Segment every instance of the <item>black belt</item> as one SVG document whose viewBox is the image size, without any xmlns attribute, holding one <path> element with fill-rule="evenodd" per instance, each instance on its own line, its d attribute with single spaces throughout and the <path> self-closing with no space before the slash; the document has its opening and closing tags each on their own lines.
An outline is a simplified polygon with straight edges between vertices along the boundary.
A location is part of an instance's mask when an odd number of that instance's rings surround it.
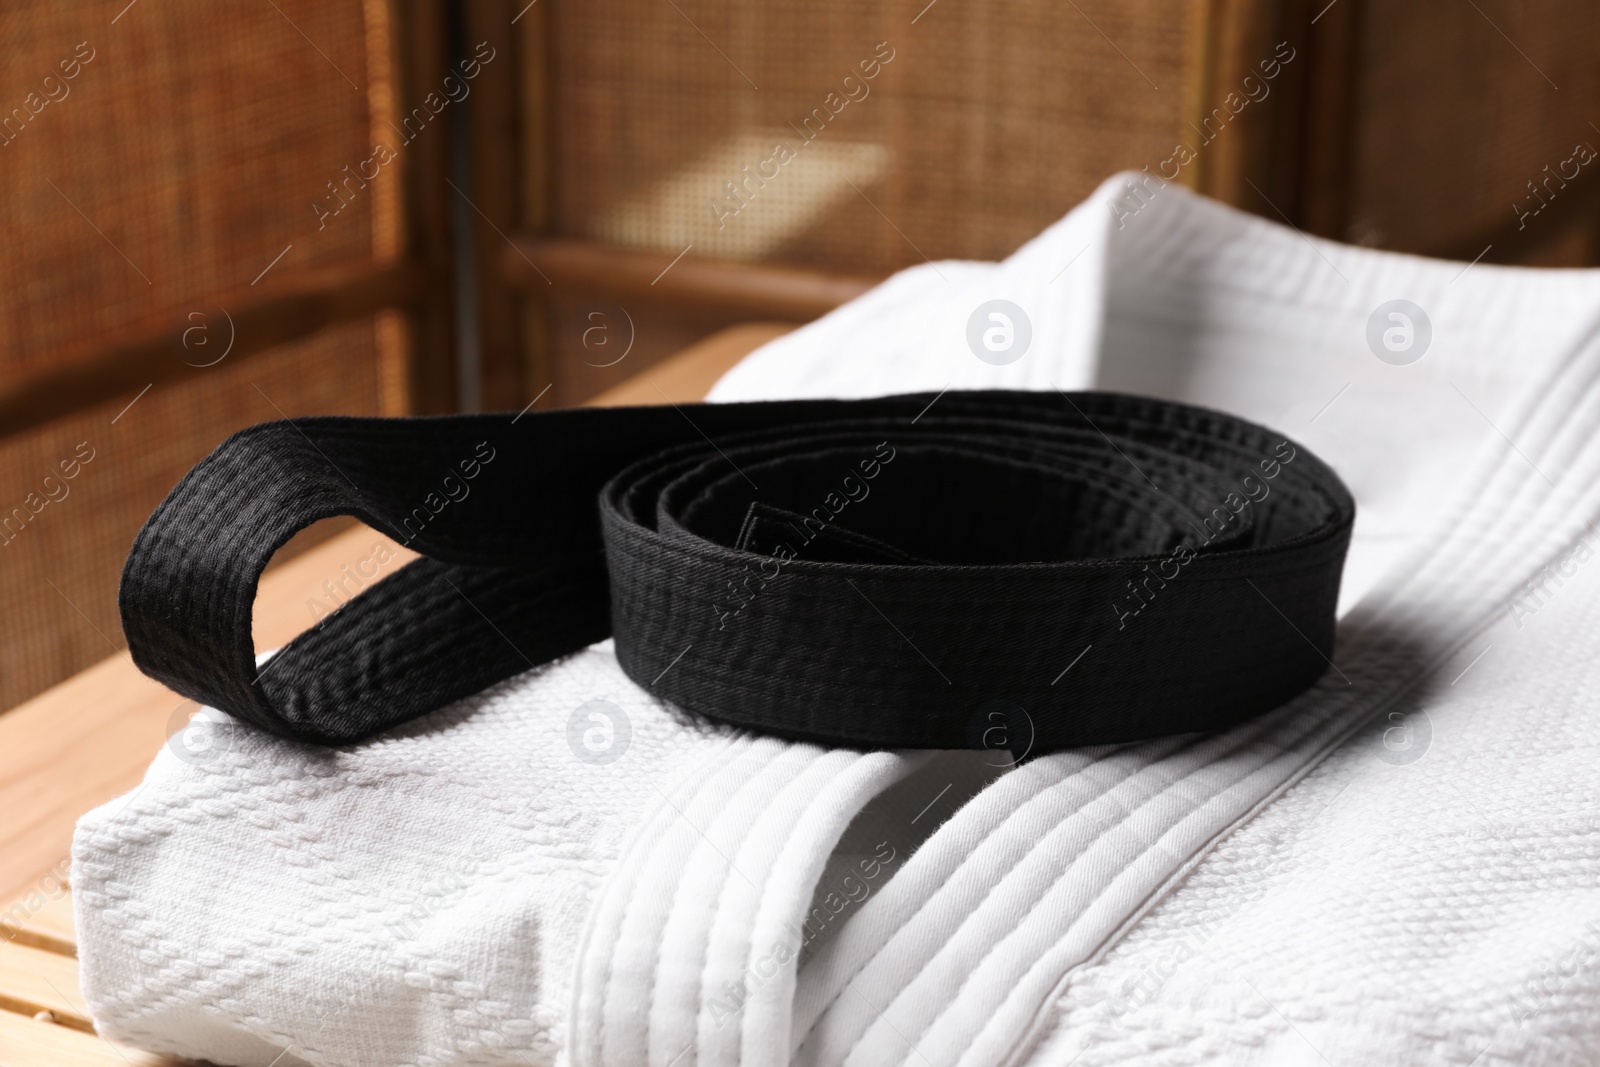
<svg viewBox="0 0 1600 1067">
<path fill-rule="evenodd" d="M 355 742 L 614 634 L 621 667 L 642 687 L 695 713 L 781 735 L 857 747 L 1048 749 L 1221 728 L 1271 708 L 1311 685 L 1330 664 L 1339 578 L 1355 511 L 1350 493 L 1329 467 L 1279 434 L 1220 412 L 1130 395 L 981 391 L 850 401 L 792 401 L 405 419 L 308 418 L 262 424 L 233 435 L 178 484 L 137 537 L 122 577 L 122 626 L 138 667 L 182 694 L 280 735 L 326 743 Z M 353 515 L 420 553 L 256 667 L 250 615 L 259 576 L 274 551 L 299 529 L 334 515 Z"/>
</svg>

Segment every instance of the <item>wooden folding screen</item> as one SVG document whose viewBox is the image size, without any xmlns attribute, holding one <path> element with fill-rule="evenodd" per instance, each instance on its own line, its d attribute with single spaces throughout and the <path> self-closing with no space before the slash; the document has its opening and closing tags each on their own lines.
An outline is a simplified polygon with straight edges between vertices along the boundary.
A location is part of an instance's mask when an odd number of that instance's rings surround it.
<svg viewBox="0 0 1600 1067">
<path fill-rule="evenodd" d="M 121 646 L 113 597 L 118 567 L 139 521 L 189 464 L 234 428 L 281 414 L 418 412 L 576 403 L 720 326 L 747 319 L 809 320 L 893 271 L 929 259 L 1002 257 L 1064 213 L 1115 170 L 1144 170 L 1302 230 L 1373 246 L 1483 261 L 1574 265 L 1595 262 L 1600 9 L 1571 0 L 1524 6 L 1511 0 L 902 0 L 751 4 L 745 0 L 334 0 L 271 0 L 223 9 L 193 0 L 106 0 L 71 7 L 21 0 L 0 10 L 7 61 L 0 75 L 0 303 L 0 604 L 0 707 L 8 706 Z"/>
<path fill-rule="evenodd" d="M 287 414 L 449 410 L 455 406 L 443 195 L 451 115 L 428 96 L 446 92 L 441 10 L 432 3 L 277 1 L 221 7 L 196 0 L 142 0 L 74 5 L 18 0 L 0 12 L 6 58 L 0 85 L 0 446 L 0 709 L 121 648 L 115 602 L 117 574 L 135 530 L 183 471 L 235 428 Z M 391 145 L 393 158 L 375 159 L 376 144 Z"/>
<path fill-rule="evenodd" d="M 1354 242 L 1454 259 L 1553 266 L 1582 266 L 1600 262 L 1595 219 L 1600 203 L 1600 6 L 1580 0 L 1550 0 L 1529 4 L 1503 0 L 1361 0 L 1356 61 L 1347 93 L 1354 118 L 1347 155 L 1347 208 L 1335 235 Z"/>
<path fill-rule="evenodd" d="M 1600 8 L 1574 0 L 1527 5 L 1509 0 L 996 0 L 982 4 L 921 0 L 756 5 L 734 0 L 506 1 L 506 15 L 521 13 L 521 215 L 502 219 L 517 248 L 498 247 L 502 275 L 523 293 L 530 325 L 521 354 L 530 385 L 571 401 L 721 321 L 754 315 L 806 318 L 817 294 L 931 258 L 1003 256 L 1066 211 L 1112 171 L 1150 169 L 1231 204 L 1312 233 L 1382 248 L 1485 262 L 1573 265 L 1593 263 L 1600 189 L 1587 155 L 1600 147 Z M 627 362 L 608 368 L 616 350 L 601 347 L 621 325 L 635 343 Z"/>
<path fill-rule="evenodd" d="M 590 3 L 539 3 L 521 18 L 530 84 L 523 92 L 525 141 L 548 142 L 548 164 L 522 184 L 529 200 L 514 249 L 500 249 L 500 267 L 536 309 L 528 336 L 529 374 L 571 400 L 626 372 L 598 342 L 623 331 L 638 364 L 671 350 L 714 323 L 761 314 L 789 319 L 816 314 L 803 295 L 837 286 L 847 294 L 893 271 L 931 258 L 1000 258 L 1057 219 L 1115 170 L 1143 168 L 1265 214 L 1268 198 L 1294 197 L 1306 94 L 1310 5 L 1279 0 L 1079 0 L 1065 5 L 1044 0 L 844 2 L 757 5 L 726 0 L 603 0 Z M 1315 62 L 1342 70 L 1342 58 L 1320 55 Z M 1193 149 L 1182 163 L 1171 162 L 1178 145 Z"/>
</svg>

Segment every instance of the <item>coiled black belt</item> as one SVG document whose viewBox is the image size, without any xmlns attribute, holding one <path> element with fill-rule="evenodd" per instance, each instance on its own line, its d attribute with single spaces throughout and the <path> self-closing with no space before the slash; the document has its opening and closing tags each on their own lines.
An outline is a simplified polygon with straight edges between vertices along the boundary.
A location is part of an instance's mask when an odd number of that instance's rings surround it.
<svg viewBox="0 0 1600 1067">
<path fill-rule="evenodd" d="M 184 695 L 283 736 L 328 743 L 357 741 L 613 634 L 621 666 L 639 685 L 696 713 L 776 734 L 850 746 L 1054 748 L 1220 728 L 1270 709 L 1312 684 L 1330 665 L 1339 578 L 1355 512 L 1351 495 L 1333 471 L 1303 448 L 1260 426 L 1214 411 L 1132 395 L 985 391 L 850 401 L 796 401 L 405 419 L 308 418 L 262 424 L 233 435 L 178 483 L 135 540 L 119 592 L 124 630 L 138 667 Z M 259 576 L 275 549 L 312 521 L 352 514 L 420 553 L 256 668 L 250 612 Z"/>
</svg>

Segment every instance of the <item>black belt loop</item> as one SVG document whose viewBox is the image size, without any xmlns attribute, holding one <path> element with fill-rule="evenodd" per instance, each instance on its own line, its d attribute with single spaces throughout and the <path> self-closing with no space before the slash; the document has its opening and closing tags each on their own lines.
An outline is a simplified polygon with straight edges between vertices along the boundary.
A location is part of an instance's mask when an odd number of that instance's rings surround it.
<svg viewBox="0 0 1600 1067">
<path fill-rule="evenodd" d="M 856 747 L 1019 748 L 1022 731 L 1032 751 L 1221 728 L 1272 708 L 1312 684 L 1329 665 L 1340 576 L 1355 504 L 1336 474 L 1306 449 L 1265 428 L 1219 412 L 1134 395 L 982 391 L 847 401 L 788 401 L 403 419 L 308 418 L 260 424 L 232 436 L 177 484 L 136 538 L 119 591 L 124 631 L 140 670 L 187 696 L 280 735 L 324 743 L 355 742 L 614 634 L 621 666 L 641 687 L 697 713 L 776 734 Z M 423 555 L 353 598 L 256 670 L 250 623 L 257 582 L 271 554 L 301 528 L 332 515 L 353 515 Z"/>
</svg>

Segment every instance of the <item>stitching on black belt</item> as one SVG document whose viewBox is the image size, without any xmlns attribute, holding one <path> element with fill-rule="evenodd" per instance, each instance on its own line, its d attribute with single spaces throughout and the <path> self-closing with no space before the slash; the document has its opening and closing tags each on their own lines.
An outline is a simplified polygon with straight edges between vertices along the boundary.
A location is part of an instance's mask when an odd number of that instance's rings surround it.
<svg viewBox="0 0 1600 1067">
<path fill-rule="evenodd" d="M 138 535 L 124 570 L 119 604 L 135 664 L 179 693 L 281 735 L 329 744 L 357 741 L 614 634 L 621 666 L 639 685 L 696 713 L 784 736 L 856 747 L 988 747 L 996 707 L 1008 708 L 1010 747 L 1036 751 L 1222 728 L 1276 706 L 1314 683 L 1330 664 L 1339 581 L 1355 502 L 1336 474 L 1301 445 L 1245 420 L 1183 404 L 1110 393 L 1047 394 L 988 391 L 848 401 L 792 401 L 405 419 L 308 418 L 262 424 L 233 435 L 178 483 Z M 354 515 L 424 556 L 372 585 L 256 670 L 250 622 L 257 581 L 271 554 L 299 529 L 332 515 Z"/>
</svg>

